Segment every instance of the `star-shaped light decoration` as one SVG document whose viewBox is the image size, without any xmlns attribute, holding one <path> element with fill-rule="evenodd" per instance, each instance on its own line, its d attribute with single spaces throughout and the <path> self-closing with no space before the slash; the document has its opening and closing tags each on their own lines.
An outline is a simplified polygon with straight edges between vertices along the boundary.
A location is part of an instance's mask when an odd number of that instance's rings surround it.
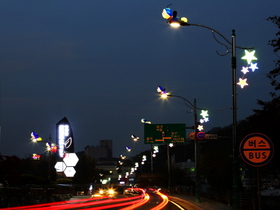
<svg viewBox="0 0 280 210">
<path fill-rule="evenodd" d="M 250 52 L 246 50 L 245 51 L 245 56 L 242 57 L 242 59 L 247 60 L 248 65 L 249 64 L 253 61 L 251 60 L 257 60 L 257 58 L 253 55 L 255 54 L 255 50 Z"/>
<path fill-rule="evenodd" d="M 209 118 L 207 116 L 205 119 L 204 117 L 204 122 L 208 122 L 209 120 Z"/>
<path fill-rule="evenodd" d="M 244 88 L 244 86 L 248 86 L 247 79 L 244 78 L 244 75 L 250 72 L 249 69 L 251 69 L 253 73 L 257 68 L 258 70 L 257 63 L 252 63 L 253 60 L 259 60 L 255 57 L 254 53 L 255 55 L 255 50 L 251 51 L 245 50 L 245 57 L 244 55 L 241 59 L 247 60 L 247 65 L 248 63 L 247 67 L 242 67 L 242 70 L 241 71 L 243 74 L 242 78 L 240 78 L 238 83 L 236 83 L 242 87 L 240 88 Z"/>
<path fill-rule="evenodd" d="M 237 84 L 241 86 L 242 89 L 244 86 L 248 86 L 247 81 L 246 83 L 247 79 L 245 78 L 246 79 L 239 78 L 239 82 Z"/>
<path fill-rule="evenodd" d="M 242 67 L 241 73 L 242 72 L 244 74 L 245 74 L 249 72 L 248 67 Z"/>
<path fill-rule="evenodd" d="M 209 116 L 208 111 L 209 110 L 201 110 L 201 111 L 200 115 L 204 118 L 208 117 Z"/>
<path fill-rule="evenodd" d="M 200 131 L 204 129 L 203 126 L 204 125 L 198 125 L 197 129 Z"/>
<path fill-rule="evenodd" d="M 257 63 L 251 63 L 249 67 L 248 68 L 252 70 L 253 73 L 257 68 L 258 70 Z"/>
</svg>

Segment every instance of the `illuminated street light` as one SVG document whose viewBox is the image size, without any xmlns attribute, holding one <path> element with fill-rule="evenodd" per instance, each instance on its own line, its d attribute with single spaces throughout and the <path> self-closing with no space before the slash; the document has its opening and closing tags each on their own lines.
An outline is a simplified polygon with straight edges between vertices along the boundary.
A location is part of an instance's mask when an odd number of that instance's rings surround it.
<svg viewBox="0 0 280 210">
<path fill-rule="evenodd" d="M 155 156 L 152 151 L 152 143 L 151 145 L 151 173 L 153 170 L 153 158 L 152 157 L 156 157 Z M 146 124 L 151 124 L 151 121 L 149 121 L 144 118 L 142 118 L 141 121 L 141 123 Z M 139 139 L 140 138 L 134 135 L 131 135 L 131 137 L 133 140 L 134 141 L 138 141 Z"/>
<path fill-rule="evenodd" d="M 151 121 L 149 121 L 144 118 L 142 118 L 141 121 L 141 123 L 146 124 L 151 124 Z"/>
<path fill-rule="evenodd" d="M 157 153 L 159 153 L 159 147 L 157 146 L 153 146 L 152 153 L 152 157 L 154 157 L 155 158 Z"/>
<path fill-rule="evenodd" d="M 246 55 L 241 58 L 247 60 L 248 65 L 250 65 L 252 61 L 258 59 L 254 55 L 255 51 L 250 52 L 246 51 L 254 48 L 248 48 L 236 46 L 235 34 L 235 30 L 232 30 L 232 40 L 230 41 L 227 39 L 219 32 L 214 29 L 204 25 L 198 24 L 194 24 L 188 23 L 187 18 L 181 18 L 177 17 L 177 11 L 172 12 L 171 8 L 164 8 L 162 14 L 163 18 L 169 20 L 167 21 L 170 25 L 183 26 L 196 26 L 205 28 L 211 30 L 214 38 L 218 43 L 226 47 L 226 53 L 222 55 L 225 55 L 231 52 L 232 56 L 231 62 L 232 72 L 232 113 L 233 121 L 232 125 L 233 129 L 232 130 L 233 152 L 233 209 L 239 209 L 239 200 L 238 183 L 237 179 L 238 175 L 237 166 L 238 166 L 237 161 L 237 143 L 236 139 L 237 131 L 237 100 L 236 85 L 240 85 L 242 88 L 248 85 L 246 78 L 240 78 L 238 83 L 236 83 L 236 48 L 244 49 Z M 216 34 L 220 36 L 227 43 L 224 44 L 217 40 L 215 36 Z M 255 70 L 254 65 L 253 66 L 252 71 Z M 221 56 L 222 54 L 217 53 Z M 228 50 L 231 49 L 231 51 Z"/>
<path fill-rule="evenodd" d="M 126 149 L 128 152 L 131 152 L 131 148 L 127 146 Z"/>
<path fill-rule="evenodd" d="M 160 97 L 167 99 L 169 97 L 176 97 L 181 99 L 184 100 L 186 106 L 187 106 L 193 110 L 194 116 L 194 126 L 193 126 L 195 133 L 195 157 L 196 175 L 196 201 L 199 202 L 200 202 L 200 188 L 199 190 L 200 184 L 200 180 L 198 174 L 198 164 L 199 154 L 198 137 L 197 139 L 198 129 L 199 131 L 203 129 L 202 125 L 200 125 L 197 121 L 197 109 L 199 109 L 196 105 L 196 99 L 194 99 L 194 103 L 192 104 L 190 101 L 183 97 L 169 93 L 167 95 L 166 89 L 163 88 L 159 86 L 156 91 L 160 93 Z M 203 113 L 199 115 L 201 115 L 204 117 L 208 116 L 208 111 L 200 109 L 202 112 Z M 167 147 L 168 157 L 169 155 L 169 148 Z M 169 164 L 168 167 L 170 167 Z"/>
<path fill-rule="evenodd" d="M 40 155 L 34 153 L 32 156 L 32 159 L 35 160 L 40 160 Z"/>
<path fill-rule="evenodd" d="M 42 138 L 40 137 L 39 136 L 36 132 L 31 132 L 31 138 L 32 142 L 37 142 L 42 141 Z"/>
<path fill-rule="evenodd" d="M 122 155 L 120 155 L 120 157 L 122 160 L 126 159 L 126 156 Z"/>
<path fill-rule="evenodd" d="M 37 134 L 37 133 L 32 131 L 30 135 L 31 135 L 31 138 L 32 142 L 36 143 L 39 142 L 44 142 L 46 146 L 46 150 L 48 153 L 48 178 L 50 181 L 50 161 L 51 153 L 56 153 L 58 148 L 57 148 L 56 144 L 52 143 L 52 141 L 51 137 L 50 137 L 45 140 L 42 140 L 44 139 Z M 46 140 L 50 140 L 50 142 L 48 141 Z M 34 160 L 34 156 L 33 154 L 33 158 Z"/>
<path fill-rule="evenodd" d="M 134 141 L 138 141 L 139 139 L 140 138 L 134 135 L 131 135 L 131 137 L 133 140 Z"/>
</svg>

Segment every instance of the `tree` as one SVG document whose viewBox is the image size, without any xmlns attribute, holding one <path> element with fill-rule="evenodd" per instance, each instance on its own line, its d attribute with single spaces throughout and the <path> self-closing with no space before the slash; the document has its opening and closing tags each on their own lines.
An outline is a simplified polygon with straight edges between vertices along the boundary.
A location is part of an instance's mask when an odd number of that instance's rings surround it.
<svg viewBox="0 0 280 210">
<path fill-rule="evenodd" d="M 251 127 L 251 132 L 261 132 L 265 134 L 272 139 L 275 148 L 280 148 L 279 137 L 280 123 L 279 125 L 280 113 L 280 97 L 276 91 L 280 90 L 280 59 L 275 61 L 275 68 L 265 75 L 269 78 L 274 89 L 274 91 L 269 93 L 273 99 L 267 102 L 260 100 L 256 101 L 263 109 L 254 109 L 255 114 L 252 115 L 247 118 Z M 269 41 L 268 44 L 274 48 L 273 51 L 279 57 L 277 54 L 280 50 L 280 30 L 276 34 L 276 38 Z M 267 20 L 272 22 L 280 29 L 280 16 L 274 16 L 267 19 Z M 274 163 L 279 166 L 280 156 L 279 152 L 275 152 Z"/>
<path fill-rule="evenodd" d="M 222 190 L 227 190 L 231 189 L 232 183 L 232 159 L 230 154 L 232 154 L 232 150 L 230 142 L 224 138 L 223 140 L 219 139 L 214 144 L 212 139 L 209 143 L 205 142 L 204 148 L 200 151 L 201 155 L 199 163 L 199 173 L 205 178 L 206 178 L 211 189 Z"/>
<path fill-rule="evenodd" d="M 268 93 L 272 96 L 272 100 L 267 102 L 260 100 L 256 101 L 263 109 L 254 109 L 254 114 L 248 117 L 247 118 L 248 124 L 250 125 L 247 130 L 247 132 L 257 132 L 265 134 L 273 141 L 275 151 L 273 160 L 267 165 L 264 168 L 267 174 L 273 173 L 275 178 L 279 175 L 280 167 L 280 155 L 278 151 L 280 147 L 279 136 L 280 125 L 279 121 L 280 117 L 280 97 L 277 93 L 280 89 L 280 59 L 279 59 L 275 61 L 275 68 L 267 73 L 265 77 L 269 78 L 271 84 L 275 91 Z M 280 51 L 280 16 L 273 16 L 266 19 L 276 25 L 279 29 L 276 33 L 276 38 L 269 41 L 268 44 L 274 48 L 273 52 L 280 58 L 280 56 L 276 54 Z"/>
<path fill-rule="evenodd" d="M 274 87 L 275 91 L 278 90 L 280 90 L 280 82 L 276 80 L 279 79 L 280 73 L 280 60 L 279 58 L 276 62 L 275 60 L 275 69 L 271 70 L 267 75 L 267 76 L 271 81 L 271 85 Z M 273 52 L 277 54 L 277 53 L 280 49 L 280 30 L 276 33 L 276 38 L 269 41 L 269 45 L 273 47 L 274 48 Z M 280 16 L 272 16 L 274 17 L 269 17 L 267 20 L 271 21 L 280 29 Z M 271 92 L 272 97 L 276 97 L 276 93 L 275 92 Z"/>
<path fill-rule="evenodd" d="M 20 166 L 21 162 L 19 158 L 15 156 L 4 156 L 0 155 L 0 183 L 1 183 L 6 186 L 12 186 L 16 185 L 20 178 Z"/>
</svg>

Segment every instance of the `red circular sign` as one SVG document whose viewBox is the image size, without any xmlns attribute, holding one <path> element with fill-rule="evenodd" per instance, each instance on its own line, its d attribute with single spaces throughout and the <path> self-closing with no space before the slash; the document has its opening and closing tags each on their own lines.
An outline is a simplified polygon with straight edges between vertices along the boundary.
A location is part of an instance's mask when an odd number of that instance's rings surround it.
<svg viewBox="0 0 280 210">
<path fill-rule="evenodd" d="M 272 159 L 274 151 L 273 143 L 272 142 L 266 135 L 259 133 L 253 133 L 248 135 L 241 141 L 239 149 L 242 159 L 248 164 L 252 166 L 259 167 L 265 165 Z"/>
<path fill-rule="evenodd" d="M 197 135 L 197 139 L 201 140 L 205 139 L 205 133 L 203 132 L 198 132 Z"/>
<path fill-rule="evenodd" d="M 195 140 L 195 132 L 190 132 L 188 136 L 190 138 L 188 139 Z"/>
</svg>

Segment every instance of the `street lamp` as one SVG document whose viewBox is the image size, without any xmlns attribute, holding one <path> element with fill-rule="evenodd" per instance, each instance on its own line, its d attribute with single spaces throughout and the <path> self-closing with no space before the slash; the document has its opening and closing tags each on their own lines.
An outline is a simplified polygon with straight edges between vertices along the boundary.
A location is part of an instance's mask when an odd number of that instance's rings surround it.
<svg viewBox="0 0 280 210">
<path fill-rule="evenodd" d="M 144 165 L 147 160 L 147 156 L 143 154 L 142 153 L 142 151 L 140 154 L 142 155 L 137 155 L 139 158 L 140 156 L 141 170 L 141 174 L 142 172 L 142 165 Z M 126 151 L 130 153 L 131 152 L 137 152 L 139 153 L 139 151 L 135 150 L 128 146 L 126 146 Z M 137 170 L 138 166 L 139 168 L 139 163 L 137 162 L 135 162 L 134 170 Z"/>
<path fill-rule="evenodd" d="M 200 129 L 204 129 L 199 124 L 197 120 L 197 109 L 199 109 L 205 112 L 201 112 L 203 113 L 207 113 L 207 111 L 199 108 L 197 108 L 196 101 L 196 99 L 194 99 L 194 103 L 192 104 L 190 101 L 183 97 L 176 95 L 171 94 L 171 93 L 166 91 L 166 89 L 161 87 L 162 86 L 158 86 L 157 90 L 162 98 L 175 97 L 182 99 L 189 108 L 193 109 L 194 117 L 194 126 L 192 127 L 186 127 L 189 128 L 193 128 L 195 132 L 195 159 L 196 177 L 196 202 L 200 202 L 200 181 L 198 171 L 199 150 L 198 140 L 197 136 L 199 128 Z M 205 120 L 206 117 L 208 117 L 208 114 L 204 114 L 204 122 L 208 122 L 208 118 Z"/>
<path fill-rule="evenodd" d="M 239 83 L 236 83 L 236 48 L 245 49 L 246 55 L 241 59 L 247 59 L 248 64 L 250 64 L 252 59 L 257 60 L 253 55 L 254 51 L 251 53 L 246 50 L 254 48 L 248 48 L 236 46 L 235 34 L 235 30 L 232 30 L 232 40 L 230 41 L 224 37 L 221 33 L 210 27 L 204 25 L 188 23 L 188 19 L 184 17 L 181 18 L 177 16 L 177 11 L 172 12 L 171 8 L 164 8 L 162 14 L 163 18 L 167 19 L 169 24 L 176 27 L 183 26 L 196 26 L 205 28 L 211 30 L 214 38 L 218 43 L 224 46 L 227 50 L 225 54 L 232 53 L 231 65 L 232 69 L 232 121 L 233 119 L 232 128 L 233 154 L 233 209 L 239 209 L 239 197 L 237 177 L 237 143 L 236 139 L 237 127 L 237 103 L 236 84 L 240 85 L 242 89 L 245 85 L 249 85 L 246 83 L 246 79 L 239 79 Z M 227 44 L 223 44 L 216 39 L 215 34 L 217 34 L 225 40 Z M 251 56 L 249 55 L 253 56 L 249 59 L 245 56 Z M 231 52 L 229 50 L 231 47 Z M 220 55 L 222 54 L 217 53 Z"/>
<path fill-rule="evenodd" d="M 131 135 L 131 137 L 133 140 L 134 141 L 138 141 L 139 139 L 140 138 L 134 135 Z"/>
<path fill-rule="evenodd" d="M 51 152 L 55 153 L 57 152 L 57 148 L 56 144 L 52 143 L 51 135 L 50 137 L 45 140 L 39 136 L 36 132 L 31 132 L 31 138 L 32 142 L 36 143 L 37 142 L 41 142 L 45 143 L 46 147 L 46 151 L 48 152 L 48 180 L 50 180 L 50 164 L 51 156 Z M 34 153 L 33 156 L 34 158 Z M 50 141 L 47 141 L 48 140 Z"/>
<path fill-rule="evenodd" d="M 153 174 L 153 159 L 154 155 L 152 149 L 153 151 L 153 146 L 151 143 L 150 147 L 151 145 L 150 149 L 151 147 L 151 171 Z M 152 122 L 144 118 L 142 118 L 141 121 L 141 123 L 146 124 L 152 124 Z M 135 141 L 133 137 L 132 137 L 134 141 Z"/>
</svg>

